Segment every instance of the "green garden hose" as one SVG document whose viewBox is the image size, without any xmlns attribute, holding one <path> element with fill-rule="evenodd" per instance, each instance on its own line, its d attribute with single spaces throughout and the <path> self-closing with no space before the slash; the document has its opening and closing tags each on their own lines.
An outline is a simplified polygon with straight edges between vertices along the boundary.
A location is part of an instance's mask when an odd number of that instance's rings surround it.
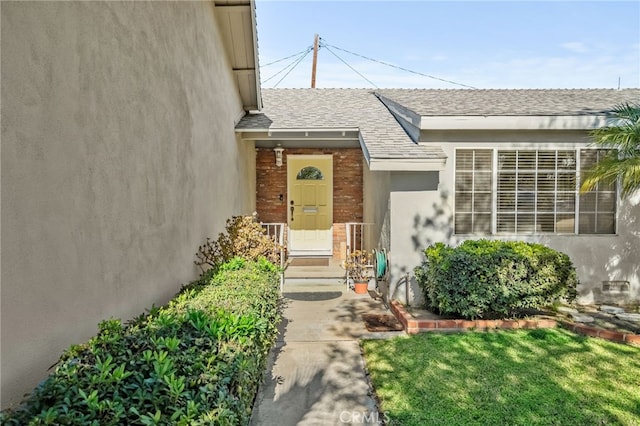
<svg viewBox="0 0 640 426">
<path fill-rule="evenodd" d="M 386 272 L 386 255 L 384 251 L 376 251 L 376 275 L 377 279 L 379 279 L 383 278 Z"/>
</svg>

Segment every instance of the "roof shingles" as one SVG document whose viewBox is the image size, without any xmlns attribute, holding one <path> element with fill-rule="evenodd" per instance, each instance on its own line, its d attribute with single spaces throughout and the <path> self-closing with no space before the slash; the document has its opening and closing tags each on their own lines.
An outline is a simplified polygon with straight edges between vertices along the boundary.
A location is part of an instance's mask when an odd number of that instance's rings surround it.
<svg viewBox="0 0 640 426">
<path fill-rule="evenodd" d="M 314 129 L 333 129 L 358 128 L 371 158 L 386 159 L 406 158 L 427 159 L 439 159 L 447 157 L 439 147 L 427 147 L 414 143 L 388 110 L 369 89 L 266 89 L 262 91 L 264 108 L 260 114 L 251 114 L 244 117 L 237 126 L 237 130 Z"/>
<path fill-rule="evenodd" d="M 568 116 L 603 115 L 615 105 L 625 102 L 640 102 L 640 89 L 626 89 L 622 90 L 604 89 L 481 90 L 379 89 L 374 91 L 369 89 L 264 89 L 262 93 L 264 109 L 261 113 L 246 115 L 237 126 L 237 130 L 314 129 L 320 130 L 358 128 L 371 158 L 384 159 L 441 159 L 446 157 L 440 147 L 414 143 L 376 94 L 399 104 L 420 116 Z"/>
<path fill-rule="evenodd" d="M 640 102 L 640 89 L 524 89 L 520 90 L 506 89 L 474 90 L 463 89 L 451 90 L 409 89 L 379 89 L 377 93 L 407 108 L 420 116 L 568 116 L 603 115 L 615 105 L 625 102 Z"/>
</svg>

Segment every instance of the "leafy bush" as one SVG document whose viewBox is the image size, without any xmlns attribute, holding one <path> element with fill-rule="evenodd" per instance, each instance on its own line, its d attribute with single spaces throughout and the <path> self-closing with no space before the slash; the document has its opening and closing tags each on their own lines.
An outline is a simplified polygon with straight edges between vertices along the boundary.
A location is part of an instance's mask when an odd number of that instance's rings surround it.
<svg viewBox="0 0 640 426">
<path fill-rule="evenodd" d="M 276 338 L 279 318 L 279 277 L 272 267 L 263 262 L 244 262 L 241 268 L 223 267 L 207 286 L 187 287 L 165 307 L 155 308 L 124 326 L 119 319 L 101 322 L 98 334 L 85 344 L 73 346 L 63 354 L 55 371 L 37 388 L 22 406 L 1 416 L 2 424 L 13 425 L 36 424 L 141 425 L 164 424 L 180 425 L 203 424 L 235 425 L 248 423 L 254 398 L 266 364 L 267 355 Z"/>
<path fill-rule="evenodd" d="M 282 257 L 286 257 L 286 249 L 272 238 L 266 235 L 265 231 L 253 216 L 236 216 L 226 221 L 226 233 L 220 233 L 215 241 L 209 238 L 199 248 L 194 263 L 202 269 L 203 273 L 210 269 L 216 270 L 223 264 L 228 262 L 235 258 L 240 258 L 250 261 L 258 261 L 261 257 L 276 265 L 281 265 Z"/>
<path fill-rule="evenodd" d="M 426 262 L 415 269 L 416 277 L 423 291 L 427 308 L 443 314 L 459 315 L 468 319 L 483 318 L 489 316 L 510 316 L 522 309 L 543 307 L 560 298 L 574 300 L 578 282 L 576 272 L 568 256 L 540 244 L 483 240 L 469 240 L 454 248 L 440 242 L 425 249 Z"/>
</svg>

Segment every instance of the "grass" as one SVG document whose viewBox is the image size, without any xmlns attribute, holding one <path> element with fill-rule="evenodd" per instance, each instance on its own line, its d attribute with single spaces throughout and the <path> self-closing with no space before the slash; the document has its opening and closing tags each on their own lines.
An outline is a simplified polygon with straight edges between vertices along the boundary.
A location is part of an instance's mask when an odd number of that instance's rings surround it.
<svg viewBox="0 0 640 426">
<path fill-rule="evenodd" d="M 583 337 L 561 329 L 539 329 L 480 333 L 438 334 L 427 333 L 387 340 L 370 340 L 362 342 L 366 363 L 384 415 L 389 425 L 640 425 L 640 349 L 603 340 Z"/>
</svg>

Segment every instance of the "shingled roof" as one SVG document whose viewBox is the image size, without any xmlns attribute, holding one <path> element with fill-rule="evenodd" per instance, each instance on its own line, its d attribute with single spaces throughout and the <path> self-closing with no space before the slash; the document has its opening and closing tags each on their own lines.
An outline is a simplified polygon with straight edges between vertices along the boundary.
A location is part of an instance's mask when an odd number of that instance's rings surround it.
<svg viewBox="0 0 640 426">
<path fill-rule="evenodd" d="M 640 89 L 626 89 L 622 90 L 606 89 L 537 89 L 515 90 L 471 90 L 467 89 L 449 90 L 401 89 L 379 89 L 376 93 L 399 104 L 421 116 L 568 116 L 603 115 L 615 105 L 625 102 L 640 102 Z"/>
<path fill-rule="evenodd" d="M 419 116 L 602 116 L 615 105 L 625 102 L 640 102 L 640 89 L 615 90 L 611 89 L 473 90 L 384 89 L 264 89 L 262 93 L 264 106 L 261 112 L 247 115 L 236 126 L 237 131 L 274 131 L 283 129 L 312 131 L 317 130 L 358 129 L 368 157 L 374 159 L 414 159 L 434 160 L 447 158 L 441 148 L 437 146 L 415 143 L 401 126 L 378 96 L 398 104 Z"/>
<path fill-rule="evenodd" d="M 369 89 L 264 89 L 262 93 L 263 97 L 263 110 L 258 114 L 250 114 L 244 117 L 235 128 L 239 130 L 271 130 L 286 129 L 325 130 L 350 128 L 359 129 L 361 138 L 370 157 L 381 159 L 443 159 L 447 157 L 440 147 L 432 147 L 415 144 L 388 110 Z"/>
</svg>

